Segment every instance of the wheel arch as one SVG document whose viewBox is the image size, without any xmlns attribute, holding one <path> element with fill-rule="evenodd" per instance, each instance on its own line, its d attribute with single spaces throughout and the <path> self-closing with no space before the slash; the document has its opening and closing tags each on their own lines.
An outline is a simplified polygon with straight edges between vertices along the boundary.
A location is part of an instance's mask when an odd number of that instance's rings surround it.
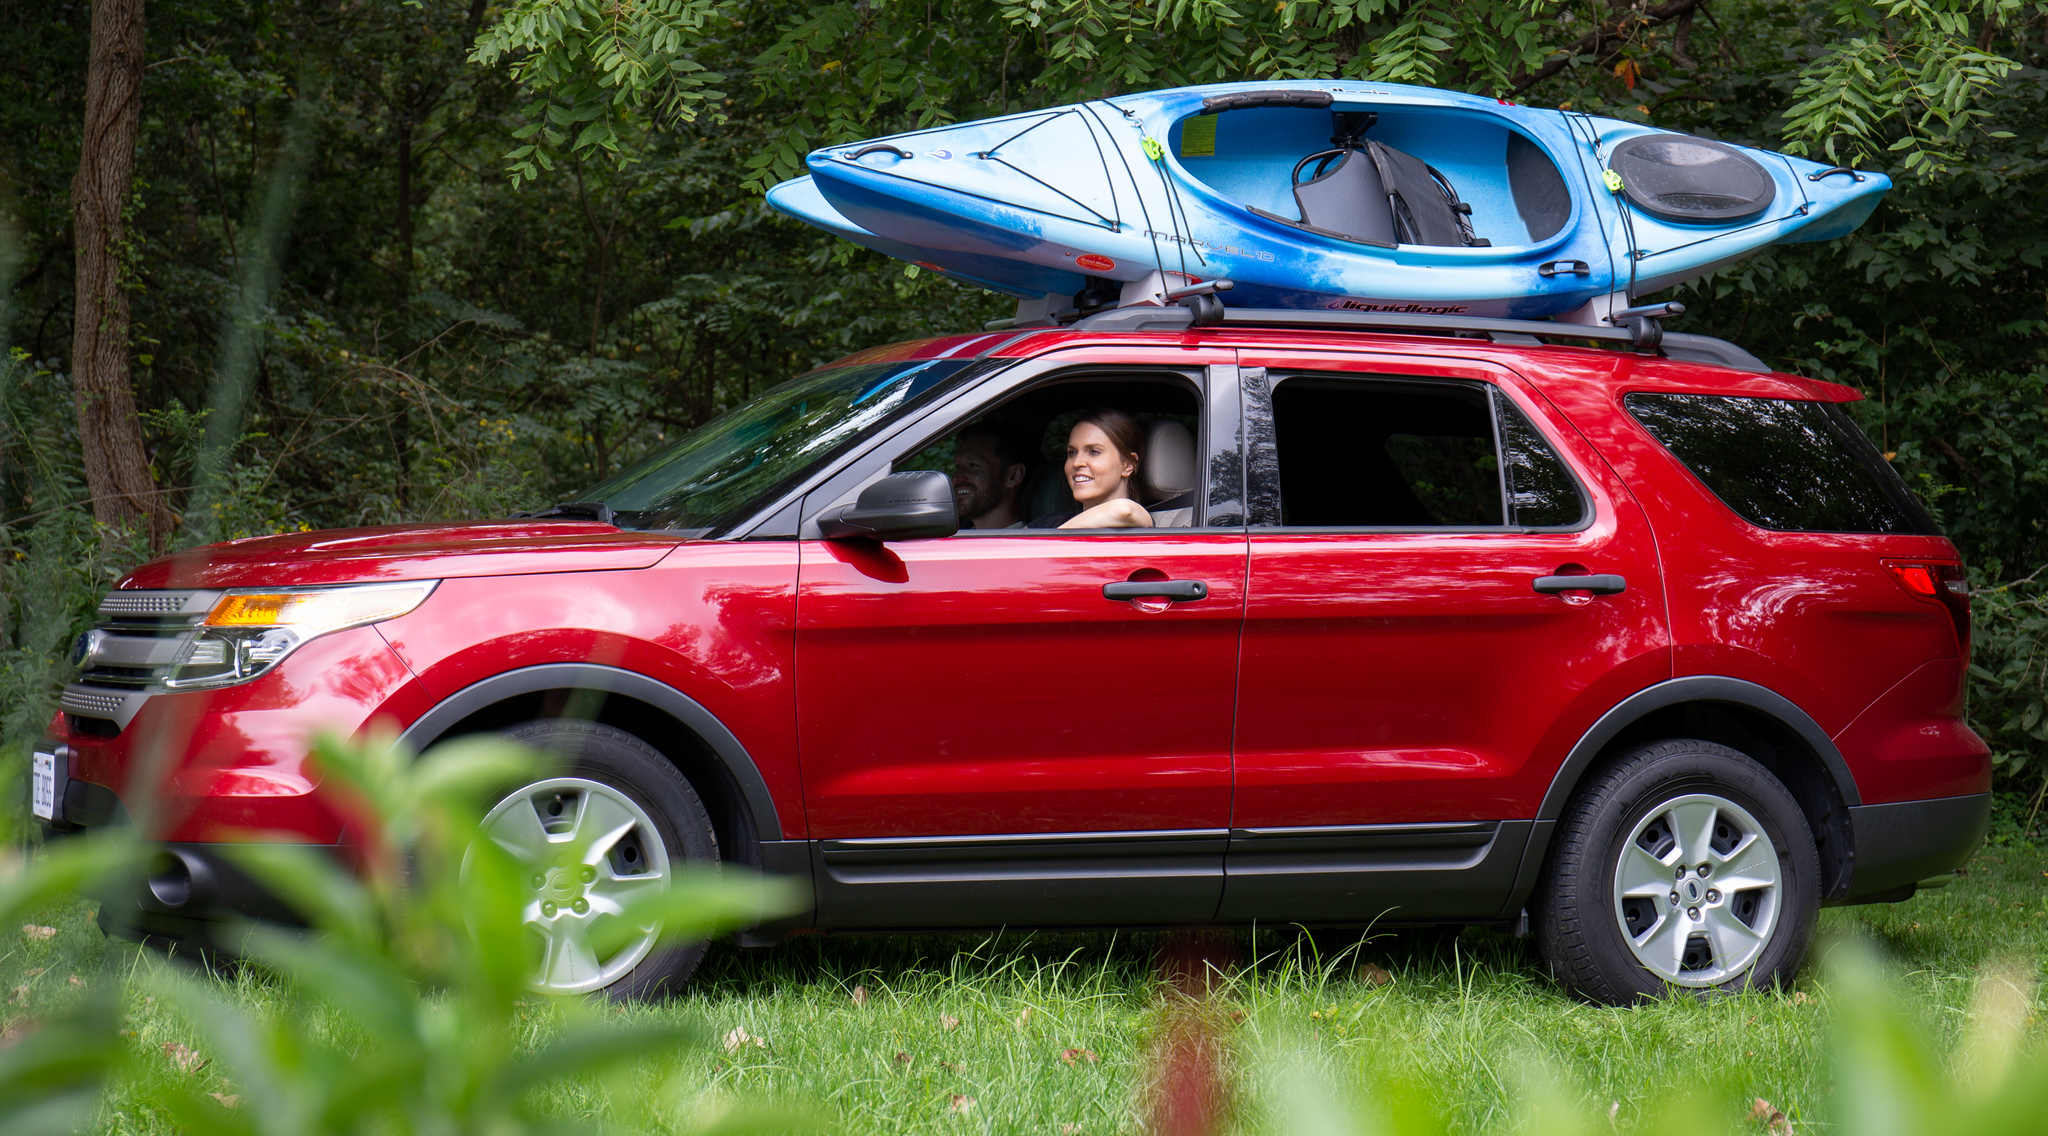
<svg viewBox="0 0 2048 1136">
<path fill-rule="evenodd" d="M 1633 746 L 1661 738 L 1694 738 L 1726 745 L 1754 758 L 1785 784 L 1801 807 L 1817 842 L 1821 865 L 1821 892 L 1824 902 L 1846 897 L 1854 871 L 1854 839 L 1849 808 L 1863 804 L 1853 775 L 1839 749 L 1818 724 L 1792 701 L 1762 685 L 1726 676 L 1687 676 L 1662 682 L 1632 694 L 1600 717 L 1572 748 L 1554 776 L 1538 810 L 1535 839 L 1545 842 L 1584 777 Z M 1524 864 L 1540 864 L 1544 849 L 1532 847 Z M 1532 890 L 1538 878 L 1531 870 L 1526 881 Z"/>
<path fill-rule="evenodd" d="M 535 719 L 570 718 L 606 723 L 636 735 L 674 763 L 704 799 L 725 856 L 756 870 L 762 868 L 762 841 L 779 841 L 783 832 L 775 801 L 751 756 L 733 733 L 702 704 L 662 682 L 628 670 L 596 664 L 558 663 L 520 668 L 483 679 L 442 700 L 404 730 L 398 739 L 417 753 L 452 737 L 492 731 Z"/>
</svg>

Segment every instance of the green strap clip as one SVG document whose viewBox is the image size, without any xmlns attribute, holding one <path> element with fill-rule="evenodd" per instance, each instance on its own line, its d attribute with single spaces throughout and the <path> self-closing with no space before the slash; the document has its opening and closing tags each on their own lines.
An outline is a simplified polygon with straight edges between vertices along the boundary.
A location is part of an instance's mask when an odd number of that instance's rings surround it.
<svg viewBox="0 0 2048 1136">
<path fill-rule="evenodd" d="M 1610 168 L 1603 171 L 1603 180 L 1605 185 L 1611 192 L 1620 193 L 1624 188 L 1624 183 L 1620 174 Z"/>
<path fill-rule="evenodd" d="M 1165 151 L 1163 146 L 1157 139 L 1145 135 L 1142 140 L 1142 148 L 1148 159 L 1155 161 L 1162 159 Z"/>
</svg>

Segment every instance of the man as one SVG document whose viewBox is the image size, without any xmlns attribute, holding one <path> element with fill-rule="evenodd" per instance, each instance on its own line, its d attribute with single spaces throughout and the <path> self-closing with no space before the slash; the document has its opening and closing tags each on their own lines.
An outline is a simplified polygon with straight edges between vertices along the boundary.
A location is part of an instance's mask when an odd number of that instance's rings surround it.
<svg viewBox="0 0 2048 1136">
<path fill-rule="evenodd" d="M 1018 515 L 1019 501 L 1035 452 L 1018 427 L 1002 422 L 984 422 L 967 427 L 957 438 L 953 484 L 957 509 L 963 529 L 1003 529 L 1024 527 L 1024 519 Z"/>
</svg>

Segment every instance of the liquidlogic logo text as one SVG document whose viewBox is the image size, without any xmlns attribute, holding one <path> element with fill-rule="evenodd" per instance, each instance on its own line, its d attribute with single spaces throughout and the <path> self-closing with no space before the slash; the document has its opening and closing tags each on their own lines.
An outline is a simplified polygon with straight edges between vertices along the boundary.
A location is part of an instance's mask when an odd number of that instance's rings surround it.
<svg viewBox="0 0 2048 1136">
<path fill-rule="evenodd" d="M 1329 304 L 1330 310 L 1339 310 L 1380 313 L 1444 315 L 1456 315 L 1468 312 L 1470 306 L 1462 304 L 1377 303 L 1348 299 Z"/>
</svg>

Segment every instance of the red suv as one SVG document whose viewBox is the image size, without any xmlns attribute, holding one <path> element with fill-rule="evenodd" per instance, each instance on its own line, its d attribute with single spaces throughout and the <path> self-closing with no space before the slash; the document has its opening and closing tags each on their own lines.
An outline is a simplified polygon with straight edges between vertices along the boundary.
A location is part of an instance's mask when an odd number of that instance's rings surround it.
<svg viewBox="0 0 2048 1136">
<path fill-rule="evenodd" d="M 103 926 L 129 936 L 195 937 L 243 916 L 291 918 L 219 855 L 222 841 L 289 838 L 346 851 L 353 836 L 306 761 L 313 731 L 396 727 L 417 750 L 457 735 L 500 731 L 561 755 L 559 774 L 508 793 L 488 821 L 496 838 L 532 863 L 536 987 L 646 995 L 687 978 L 704 949 L 660 947 L 651 931 L 608 956 L 593 951 L 591 929 L 681 863 L 725 861 L 807 881 L 810 909 L 741 937 L 756 946 L 795 930 L 1479 924 L 1532 933 L 1567 988 L 1599 1001 L 1785 981 L 1800 967 L 1820 905 L 1901 900 L 1972 853 L 1988 821 L 1989 755 L 1962 716 L 1970 605 L 1958 553 L 1843 411 L 1852 389 L 1774 372 L 1737 347 L 1704 337 L 1506 320 L 1175 308 L 1120 309 L 1064 327 L 955 336 L 870 350 L 790 380 L 568 503 L 523 519 L 278 535 L 195 549 L 141 566 L 106 596 L 36 766 L 36 811 L 59 829 L 116 823 L 143 800 L 164 848 L 144 894 L 102 907 Z M 1068 443 L 1112 419 L 1135 440 L 1109 462 L 1150 526 L 1058 528 L 1087 496 Z"/>
</svg>

